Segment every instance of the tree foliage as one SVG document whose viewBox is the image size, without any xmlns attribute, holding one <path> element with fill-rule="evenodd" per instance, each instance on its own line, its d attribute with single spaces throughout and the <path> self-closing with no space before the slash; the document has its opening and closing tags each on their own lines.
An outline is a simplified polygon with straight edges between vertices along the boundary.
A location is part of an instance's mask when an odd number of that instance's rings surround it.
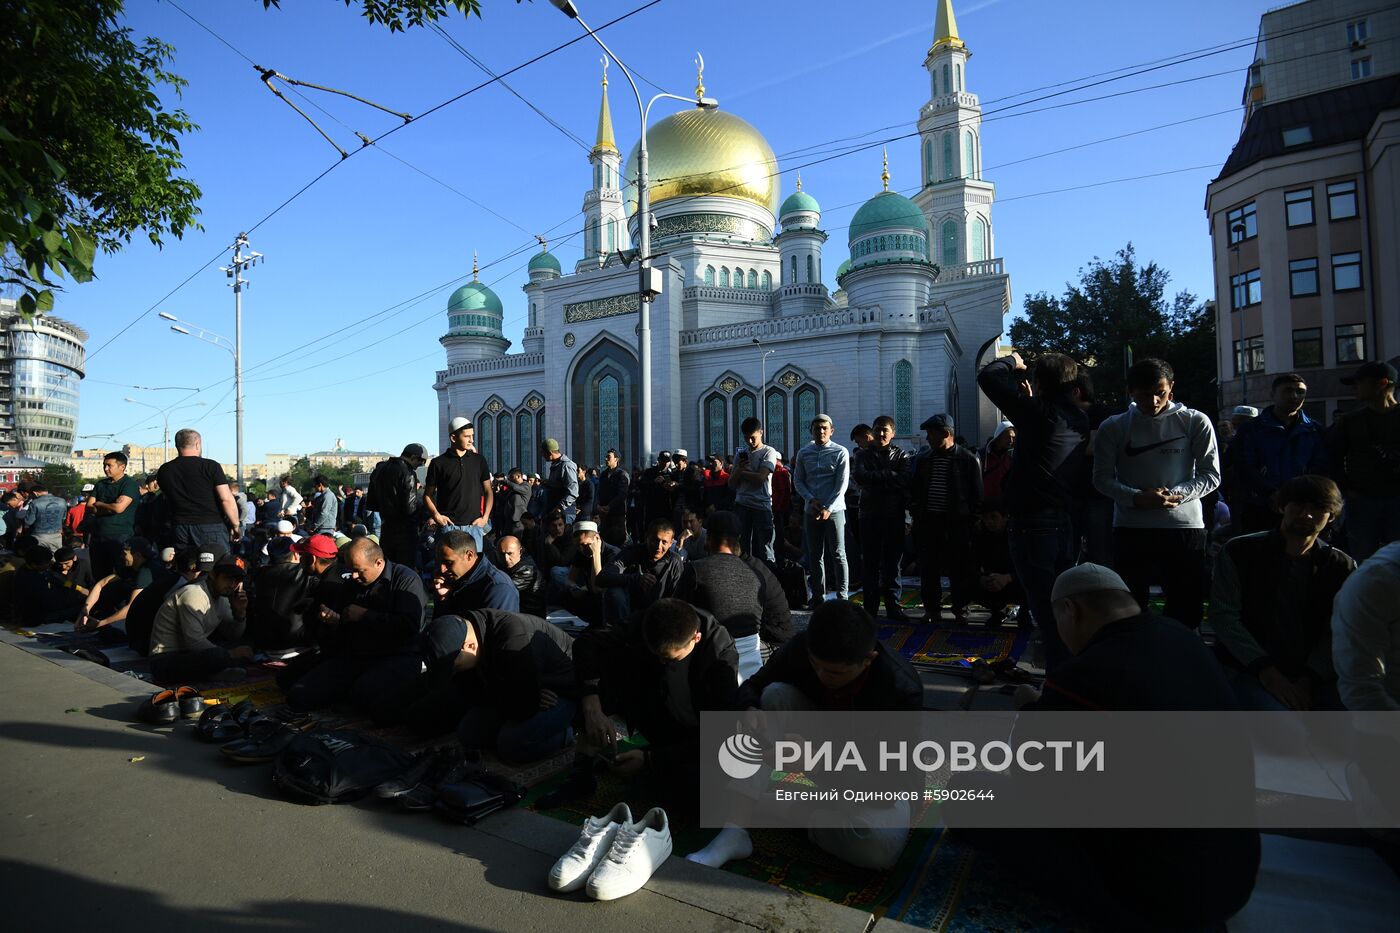
<svg viewBox="0 0 1400 933">
<path fill-rule="evenodd" d="M 331 488 L 336 489 L 353 484 L 353 478 L 356 473 L 368 472 L 374 465 L 364 466 L 357 460 L 349 460 L 344 467 L 337 467 L 324 463 L 314 468 L 307 457 L 301 457 L 292 464 L 288 472 L 294 487 L 304 492 L 312 488 L 314 478 L 319 475 L 325 475 Z M 270 484 L 276 489 L 278 478 L 274 478 Z"/>
<path fill-rule="evenodd" d="M 67 499 L 71 499 L 79 493 L 85 481 L 78 471 L 66 464 L 49 463 L 44 466 L 42 472 L 42 478 L 48 491 L 56 496 Z"/>
<path fill-rule="evenodd" d="M 1211 310 L 1187 290 L 1166 298 L 1171 275 L 1155 263 L 1139 264 L 1131 242 L 1107 262 L 1095 256 L 1080 272 L 1078 284 L 1067 283 L 1063 296 L 1042 292 L 1025 297 L 1024 317 L 1013 322 L 1010 331 L 1013 346 L 1026 353 L 1060 352 L 1072 356 L 1090 369 L 1098 398 L 1117 410 L 1126 405 L 1125 372 L 1131 360 L 1157 356 L 1168 361 L 1176 371 L 1176 400 L 1214 416 L 1216 411 L 1215 326 Z"/>
<path fill-rule="evenodd" d="M 480 16 L 480 0 L 343 0 L 346 7 L 350 9 L 357 1 L 361 7 L 361 15 L 372 24 L 384 26 L 392 32 L 423 26 L 450 15 L 454 9 L 467 16 Z M 280 0 L 262 0 L 265 9 L 281 6 Z"/>
</svg>

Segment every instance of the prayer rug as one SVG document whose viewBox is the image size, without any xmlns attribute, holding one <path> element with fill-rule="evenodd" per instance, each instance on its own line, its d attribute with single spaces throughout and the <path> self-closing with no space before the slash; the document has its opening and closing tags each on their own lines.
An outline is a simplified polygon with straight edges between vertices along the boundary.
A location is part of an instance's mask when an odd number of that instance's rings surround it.
<svg viewBox="0 0 1400 933">
<path fill-rule="evenodd" d="M 877 638 L 902 657 L 917 665 L 950 666 L 966 667 L 978 659 L 994 666 L 1004 662 L 1016 663 L 1029 644 L 1030 634 L 1013 628 L 1005 631 L 980 628 L 951 628 L 942 625 L 878 622 Z"/>
</svg>

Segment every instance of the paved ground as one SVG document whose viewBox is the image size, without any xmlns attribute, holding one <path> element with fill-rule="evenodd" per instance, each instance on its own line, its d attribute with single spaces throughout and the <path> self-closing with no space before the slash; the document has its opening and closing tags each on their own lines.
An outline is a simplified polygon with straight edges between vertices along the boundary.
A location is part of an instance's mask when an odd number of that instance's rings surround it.
<svg viewBox="0 0 1400 933">
<path fill-rule="evenodd" d="M 358 929 L 575 930 L 697 930 L 846 931 L 864 933 L 873 927 L 870 915 L 672 858 L 641 893 L 608 905 L 548 894 L 543 880 L 555 857 L 572 843 L 576 830 L 525 810 L 500 814 L 476 829 L 452 826 L 426 815 L 386 811 L 367 804 L 307 808 L 276 798 L 263 766 L 236 766 L 185 734 L 187 726 L 157 729 L 128 722 L 146 686 L 57 653 L 41 656 L 0 643 L 0 787 L 0 879 L 5 913 L 0 928 L 29 931 L 72 930 L 95 924 L 108 933 L 191 928 L 206 931 Z M 901 926 L 881 921 L 878 931 Z"/>
</svg>

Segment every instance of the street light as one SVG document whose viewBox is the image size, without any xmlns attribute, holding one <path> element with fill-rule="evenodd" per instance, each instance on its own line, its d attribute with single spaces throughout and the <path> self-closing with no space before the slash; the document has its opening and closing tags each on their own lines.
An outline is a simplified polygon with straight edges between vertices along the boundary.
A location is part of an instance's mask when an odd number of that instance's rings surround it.
<svg viewBox="0 0 1400 933">
<path fill-rule="evenodd" d="M 165 320 L 175 322 L 169 327 L 173 332 L 194 337 L 230 352 L 233 358 L 235 372 L 236 450 L 236 466 L 237 480 L 241 487 L 243 480 L 243 401 L 241 367 L 241 303 L 237 314 L 238 340 L 233 340 L 186 321 L 166 312 L 160 312 L 158 316 Z"/>
<path fill-rule="evenodd" d="M 761 375 L 760 412 L 766 444 L 768 442 L 767 435 L 766 415 L 767 411 L 766 392 L 766 359 L 777 351 L 773 349 L 763 350 L 763 345 L 759 337 L 754 337 L 751 342 L 760 349 L 761 355 Z"/>
<path fill-rule="evenodd" d="M 163 436 L 163 463 L 168 461 L 169 433 L 169 417 L 172 412 L 189 408 L 206 406 L 206 402 L 197 402 L 190 405 L 162 409 L 158 406 L 143 402 L 130 397 L 124 397 L 124 402 L 131 403 L 150 408 L 160 413 L 164 421 Z M 144 470 L 144 457 L 143 459 L 143 472 Z"/>
<path fill-rule="evenodd" d="M 644 463 L 650 463 L 652 458 L 651 430 L 652 424 L 652 408 L 651 347 L 648 304 L 661 292 L 660 278 L 652 275 L 650 250 L 650 211 L 648 192 L 648 169 L 647 128 L 650 107 L 658 100 L 670 99 L 694 104 L 698 109 L 713 110 L 719 106 L 716 99 L 703 96 L 703 87 L 697 87 L 697 96 L 693 99 L 667 93 L 658 94 L 645 104 L 628 68 L 581 18 L 574 0 L 551 0 L 552 5 L 579 24 L 582 28 L 620 68 L 634 93 L 639 112 L 640 130 L 638 153 L 637 199 L 639 278 L 639 326 L 638 330 L 640 374 L 641 444 Z"/>
</svg>

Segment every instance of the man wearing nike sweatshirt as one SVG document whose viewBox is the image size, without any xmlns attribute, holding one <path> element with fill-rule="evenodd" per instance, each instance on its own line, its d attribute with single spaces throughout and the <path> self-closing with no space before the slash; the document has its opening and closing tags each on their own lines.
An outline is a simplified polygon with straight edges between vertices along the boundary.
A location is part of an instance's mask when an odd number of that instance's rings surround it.
<svg viewBox="0 0 1400 933">
<path fill-rule="evenodd" d="M 1114 564 L 1145 611 L 1150 584 L 1160 583 L 1165 597 L 1164 613 L 1194 630 L 1200 626 L 1205 588 L 1206 533 L 1200 500 L 1220 485 L 1220 464 L 1214 429 L 1208 416 L 1172 401 L 1174 373 L 1169 363 L 1152 357 L 1133 364 L 1127 375 L 1127 389 L 1132 401 L 1128 411 L 1103 421 L 1094 440 L 1093 475 L 1095 488 L 1114 501 Z"/>
</svg>

